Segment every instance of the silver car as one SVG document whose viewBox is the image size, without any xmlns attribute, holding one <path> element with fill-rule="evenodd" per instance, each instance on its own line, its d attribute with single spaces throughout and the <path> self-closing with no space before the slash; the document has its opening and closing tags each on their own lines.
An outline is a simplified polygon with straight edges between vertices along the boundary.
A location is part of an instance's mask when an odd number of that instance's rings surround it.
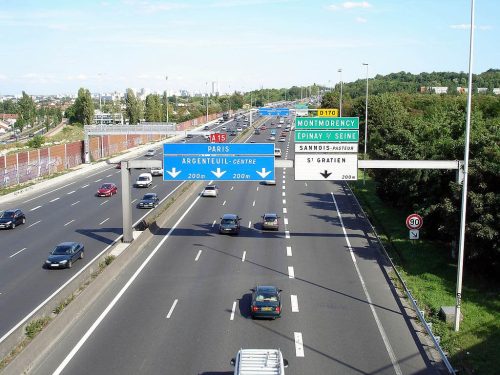
<svg viewBox="0 0 500 375">
<path fill-rule="evenodd" d="M 202 196 L 205 197 L 217 197 L 218 195 L 218 187 L 215 185 L 207 185 L 204 189 L 202 193 Z"/>
</svg>

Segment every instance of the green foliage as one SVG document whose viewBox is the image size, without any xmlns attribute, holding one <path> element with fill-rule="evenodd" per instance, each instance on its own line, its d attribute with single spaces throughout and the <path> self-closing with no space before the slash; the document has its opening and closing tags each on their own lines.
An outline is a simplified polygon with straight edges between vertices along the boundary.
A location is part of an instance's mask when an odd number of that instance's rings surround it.
<svg viewBox="0 0 500 375">
<path fill-rule="evenodd" d="M 45 142 L 45 138 L 44 137 L 40 135 L 36 135 L 27 142 L 28 147 L 37 149 L 41 147 L 42 147 Z"/>
<path fill-rule="evenodd" d="M 50 322 L 50 318 L 48 317 L 44 317 L 39 319 L 31 321 L 27 326 L 26 325 L 25 332 L 26 336 L 30 339 L 32 339 Z"/>
<path fill-rule="evenodd" d="M 66 116 L 69 120 L 70 123 L 78 122 L 84 125 L 88 125 L 93 123 L 94 113 L 94 105 L 89 89 L 80 88 L 78 92 L 78 96 L 73 105 L 69 107 L 66 111 Z"/>
<path fill-rule="evenodd" d="M 125 105 L 125 115 L 129 120 L 129 124 L 137 124 L 141 120 L 142 114 L 141 106 L 134 93 L 132 89 L 128 88 L 126 92 Z"/>
<path fill-rule="evenodd" d="M 15 128 L 19 129 L 22 133 L 24 126 L 29 125 L 34 125 L 36 118 L 36 107 L 34 102 L 32 98 L 27 94 L 23 90 L 22 94 L 22 98 L 18 102 L 18 119 L 15 124 Z"/>
</svg>

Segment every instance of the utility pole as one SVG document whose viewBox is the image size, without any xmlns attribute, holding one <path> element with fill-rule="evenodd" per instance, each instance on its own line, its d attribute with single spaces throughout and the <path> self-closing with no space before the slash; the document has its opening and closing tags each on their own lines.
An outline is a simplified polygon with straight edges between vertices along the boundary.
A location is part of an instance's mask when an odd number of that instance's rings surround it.
<svg viewBox="0 0 500 375">
<path fill-rule="evenodd" d="M 343 84 L 342 79 L 342 69 L 338 69 L 338 71 L 340 74 L 340 96 L 339 103 L 340 117 L 342 117 L 342 88 Z"/>
</svg>

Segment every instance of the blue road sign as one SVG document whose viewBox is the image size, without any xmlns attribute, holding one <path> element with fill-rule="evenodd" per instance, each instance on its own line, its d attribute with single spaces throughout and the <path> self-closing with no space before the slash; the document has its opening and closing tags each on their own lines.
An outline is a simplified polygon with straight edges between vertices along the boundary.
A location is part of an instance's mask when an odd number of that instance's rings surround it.
<svg viewBox="0 0 500 375">
<path fill-rule="evenodd" d="M 289 114 L 289 109 L 287 108 L 276 108 L 260 107 L 259 110 L 259 114 L 262 116 L 288 116 Z"/>
<path fill-rule="evenodd" d="M 247 144 L 241 143 L 185 143 L 181 144 L 173 143 L 165 143 L 163 149 L 164 155 L 265 155 L 269 156 L 274 155 L 274 143 L 251 143 Z"/>
<path fill-rule="evenodd" d="M 194 155 L 174 156 L 164 155 L 164 159 L 163 166 L 164 170 L 163 181 L 170 181 L 174 180 L 179 181 L 187 180 L 190 181 L 262 181 L 275 179 L 274 168 L 274 156 L 226 156 L 204 155 Z"/>
</svg>

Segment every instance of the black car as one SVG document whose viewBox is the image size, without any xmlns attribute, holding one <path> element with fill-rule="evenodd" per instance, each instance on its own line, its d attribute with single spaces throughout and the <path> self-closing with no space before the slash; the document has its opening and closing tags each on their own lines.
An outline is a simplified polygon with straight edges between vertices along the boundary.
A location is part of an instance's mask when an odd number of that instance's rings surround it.
<svg viewBox="0 0 500 375">
<path fill-rule="evenodd" d="M 84 257 L 84 248 L 83 244 L 76 242 L 63 242 L 56 246 L 53 251 L 49 253 L 49 257 L 45 262 L 45 268 L 72 268 L 73 262 Z"/>
<path fill-rule="evenodd" d="M 24 213 L 19 209 L 12 209 L 10 210 L 0 211 L 0 228 L 9 228 L 13 229 L 14 228 L 18 225 L 20 224 L 24 224 L 26 222 L 26 218 Z"/>
<path fill-rule="evenodd" d="M 156 193 L 148 193 L 143 196 L 143 197 L 139 202 L 137 206 L 139 208 L 154 208 L 158 205 L 159 201 L 159 199 Z"/>
<path fill-rule="evenodd" d="M 230 133 L 230 136 L 236 136 L 237 134 L 238 133 L 234 130 L 233 129 Z"/>
<path fill-rule="evenodd" d="M 252 318 L 258 318 L 258 317 L 275 319 L 281 317 L 281 313 L 282 309 L 280 292 L 283 291 L 274 286 L 258 286 L 253 290 L 252 297 L 251 307 L 250 309 Z"/>
<path fill-rule="evenodd" d="M 242 219 L 235 214 L 225 214 L 221 217 L 221 221 L 219 227 L 219 233 L 224 234 L 238 234 L 240 231 L 240 220 Z"/>
</svg>

